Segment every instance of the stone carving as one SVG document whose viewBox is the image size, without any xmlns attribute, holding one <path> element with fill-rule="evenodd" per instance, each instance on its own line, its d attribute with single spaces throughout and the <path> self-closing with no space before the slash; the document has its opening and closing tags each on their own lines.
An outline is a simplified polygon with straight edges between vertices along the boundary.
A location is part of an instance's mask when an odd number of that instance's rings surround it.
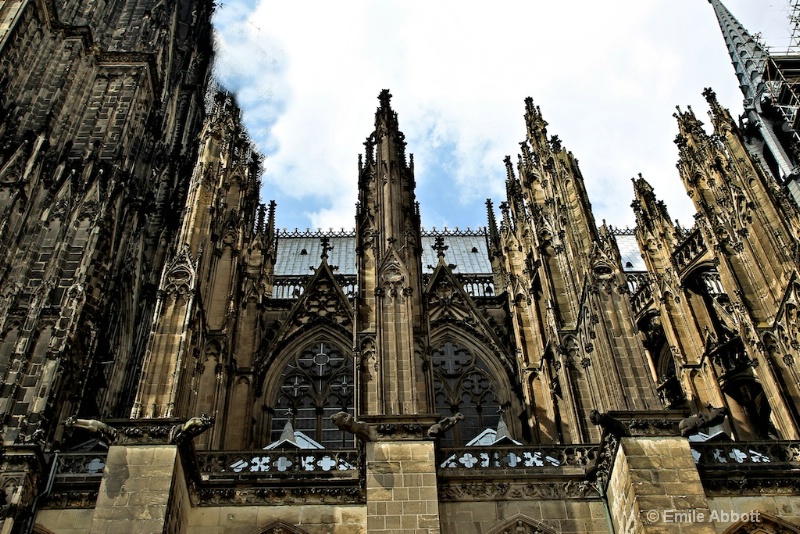
<svg viewBox="0 0 800 534">
<path fill-rule="evenodd" d="M 660 435 L 667 436 L 673 436 L 677 434 L 677 430 L 678 420 L 664 419 L 636 418 L 628 421 L 628 427 L 633 435 L 640 436 Z"/>
<path fill-rule="evenodd" d="M 612 434 L 618 437 L 630 436 L 630 432 L 628 426 L 624 423 L 606 413 L 602 413 L 597 410 L 592 410 L 590 413 L 590 420 L 593 424 L 601 427 L 604 433 Z"/>
<path fill-rule="evenodd" d="M 422 437 L 424 428 L 423 426 L 417 423 L 384 423 L 376 425 L 377 433 L 382 436 L 393 436 L 397 438 L 403 438 L 412 437 L 417 438 Z"/>
<path fill-rule="evenodd" d="M 394 298 L 402 294 L 406 281 L 406 277 L 403 272 L 399 261 L 395 260 L 388 263 L 381 274 L 381 285 L 382 294 Z"/>
<path fill-rule="evenodd" d="M 81 429 L 93 435 L 97 435 L 102 440 L 108 444 L 112 443 L 116 440 L 117 432 L 114 428 L 100 421 L 93 419 L 80 419 L 73 415 L 63 422 L 63 426 L 68 429 Z"/>
<path fill-rule="evenodd" d="M 262 529 L 261 534 L 305 534 L 305 531 L 290 525 L 281 521 L 276 521 L 263 530 Z"/>
<path fill-rule="evenodd" d="M 340 288 L 332 277 L 327 276 L 318 278 L 312 286 L 307 288 L 303 298 L 303 304 L 293 319 L 294 325 L 304 325 L 325 322 L 341 325 L 347 325 L 351 320 L 349 305 L 342 297 Z"/>
<path fill-rule="evenodd" d="M 726 407 L 716 408 L 709 404 L 707 406 L 707 412 L 701 412 L 686 418 L 679 423 L 679 428 L 682 437 L 687 437 L 698 433 L 703 429 L 723 423 L 728 413 Z"/>
<path fill-rule="evenodd" d="M 486 534 L 555 534 L 556 532 L 553 528 L 543 523 L 531 519 L 520 514 L 518 514 L 500 526 L 491 530 Z"/>
<path fill-rule="evenodd" d="M 185 295 L 193 291 L 196 272 L 195 273 L 196 262 L 192 259 L 192 255 L 188 245 L 184 244 L 182 248 L 176 255 L 172 261 L 166 273 L 162 282 L 164 293 L 175 297 L 179 295 Z"/>
<path fill-rule="evenodd" d="M 170 435 L 174 426 L 168 423 L 156 422 L 151 424 L 143 425 L 128 426 L 120 429 L 120 439 L 121 443 L 151 443 L 155 442 L 166 443 L 167 439 Z"/>
<path fill-rule="evenodd" d="M 340 430 L 352 433 L 364 441 L 374 441 L 373 432 L 367 423 L 361 422 L 356 420 L 355 417 L 345 412 L 337 412 L 331 416 L 331 420 Z"/>
<path fill-rule="evenodd" d="M 188 420 L 182 425 L 178 425 L 174 426 L 171 432 L 170 439 L 171 443 L 179 444 L 191 440 L 195 437 L 203 433 L 213 425 L 215 421 L 215 417 L 204 413 L 198 417 L 194 417 Z"/>
<path fill-rule="evenodd" d="M 65 509 L 89 509 L 94 508 L 98 495 L 98 491 L 53 491 L 47 496 L 46 503 L 48 508 Z"/>
<path fill-rule="evenodd" d="M 206 506 L 237 505 L 273 505 L 277 502 L 288 504 L 308 504 L 310 499 L 323 503 L 341 503 L 352 504 L 365 502 L 365 497 L 362 490 L 357 487 L 324 487 L 320 485 L 301 487 L 252 487 L 236 489 L 228 488 L 205 488 L 193 490 L 190 496 L 194 505 L 202 507 Z"/>
<path fill-rule="evenodd" d="M 595 486 L 585 480 L 561 482 L 495 482 L 491 481 L 483 482 L 469 482 L 459 483 L 454 479 L 442 482 L 439 488 L 439 496 L 442 501 L 447 502 L 491 501 L 499 499 L 510 501 L 523 501 L 532 499 L 543 500 L 559 500 L 575 498 L 598 498 L 599 494 Z"/>
<path fill-rule="evenodd" d="M 608 484 L 619 444 L 620 438 L 612 433 L 606 433 L 600 447 L 599 455 L 585 468 L 585 472 L 588 479 L 594 481 L 593 488 L 599 492 L 599 488 L 603 488 L 603 493 Z"/>
<path fill-rule="evenodd" d="M 434 438 L 438 438 L 460 421 L 464 419 L 464 416 L 459 412 L 454 415 L 449 417 L 445 417 L 430 427 L 427 431 L 428 437 Z"/>
</svg>

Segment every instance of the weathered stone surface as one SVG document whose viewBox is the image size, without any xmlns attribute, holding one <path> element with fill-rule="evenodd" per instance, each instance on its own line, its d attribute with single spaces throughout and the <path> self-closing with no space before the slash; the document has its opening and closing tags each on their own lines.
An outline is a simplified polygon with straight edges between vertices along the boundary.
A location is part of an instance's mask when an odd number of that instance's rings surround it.
<svg viewBox="0 0 800 534">
<path fill-rule="evenodd" d="M 440 533 L 438 497 L 435 477 L 436 467 L 433 457 L 434 444 L 430 441 L 419 442 L 409 441 L 387 441 L 367 444 L 367 525 L 370 532 L 398 532 L 407 531 L 430 533 Z"/>
<path fill-rule="evenodd" d="M 714 533 L 714 526 L 707 519 L 711 514 L 698 471 L 694 469 L 694 476 L 690 478 L 691 470 L 685 468 L 686 458 L 690 466 L 694 465 L 688 441 L 682 438 L 648 437 L 630 438 L 622 438 L 607 490 L 607 498 L 615 530 L 620 532 L 653 533 L 667 532 L 678 527 L 681 531 L 705 534 Z M 668 473 L 683 469 L 685 480 L 679 483 L 664 483 L 660 477 L 671 478 Z"/>
<path fill-rule="evenodd" d="M 123 524 L 133 532 L 159 532 L 165 529 L 170 519 L 168 512 L 178 515 L 176 502 L 188 505 L 185 487 L 185 479 L 175 476 L 182 473 L 177 458 L 177 446 L 112 446 L 109 451 L 90 530 L 91 534 L 104 534 Z M 131 486 L 127 485 L 129 480 L 138 481 Z M 146 480 L 147 484 L 142 484 L 140 480 Z"/>
<path fill-rule="evenodd" d="M 578 161 L 553 135 L 533 99 L 525 100 L 526 135 L 516 167 L 508 157 L 501 224 L 490 202 L 487 229 L 424 232 L 416 200 L 414 167 L 388 90 L 382 91 L 359 171 L 355 232 L 278 232 L 275 204 L 260 204 L 262 166 L 232 94 L 208 92 L 213 1 L 186 0 L 0 1 L 0 438 L 0 486 L 6 493 L 2 529 L 14 532 L 36 502 L 38 526 L 57 532 L 255 532 L 266 529 L 311 532 L 608 532 L 608 512 L 621 533 L 675 531 L 665 515 L 757 511 L 797 523 L 796 444 L 780 445 L 783 456 L 768 456 L 743 445 L 708 469 L 710 450 L 698 468 L 686 441 L 672 436 L 681 427 L 687 432 L 719 430 L 739 443 L 798 439 L 798 388 L 800 215 L 771 175 L 797 151 L 782 123 L 751 110 L 744 131 L 707 89 L 712 122 L 706 132 L 692 111 L 678 111 L 679 174 L 698 211 L 694 229 L 679 228 L 643 178 L 634 180 L 636 237 L 648 272 L 623 266 L 619 232 L 596 224 Z M 293 449 L 299 438 L 320 441 L 323 456 L 277 456 L 266 447 L 280 440 Z M 713 5 L 729 44 L 753 42 L 716 0 Z M 574 447 L 558 458 L 513 448 L 515 443 Z M 718 531 L 737 522 L 680 521 L 680 532 Z M 452 476 L 443 474 L 436 452 L 460 448 Z M 624 436 L 616 458 L 596 454 L 596 443 Z M 465 447 L 479 435 L 510 447 Z M 185 421 L 211 421 L 216 423 L 198 436 Z M 795 168 L 776 177 L 798 192 Z M 345 412 L 344 434 L 330 417 Z M 215 455 L 191 457 L 192 448 Z M 718 415 L 701 422 L 698 411 Z"/>
</svg>

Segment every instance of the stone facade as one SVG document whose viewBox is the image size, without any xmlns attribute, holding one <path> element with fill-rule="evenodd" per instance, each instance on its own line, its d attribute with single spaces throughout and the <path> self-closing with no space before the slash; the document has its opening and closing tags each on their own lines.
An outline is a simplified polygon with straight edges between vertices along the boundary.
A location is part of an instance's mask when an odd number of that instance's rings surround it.
<svg viewBox="0 0 800 534">
<path fill-rule="evenodd" d="M 618 231 L 595 222 L 576 158 L 548 130 L 542 112 L 529 97 L 524 104 L 526 135 L 515 163 L 506 157 L 506 196 L 496 209 L 487 200 L 487 227 L 481 230 L 428 232 L 422 228 L 415 193 L 414 165 L 388 91 L 383 90 L 358 168 L 359 199 L 353 232 L 280 232 L 276 205 L 259 202 L 261 159 L 247 136 L 233 95 L 209 90 L 211 1 L 116 0 L 105 2 L 0 1 L 0 487 L 0 533 L 130 532 L 279 534 L 328 532 L 527 533 L 798 532 L 800 447 L 799 292 L 800 215 L 761 149 L 777 139 L 739 125 L 707 89 L 712 122 L 706 129 L 691 110 L 677 113 L 680 178 L 698 208 L 695 228 L 677 227 L 642 176 L 634 181 L 635 231 Z M 727 9 L 712 0 L 725 32 L 732 32 Z M 795 148 L 779 151 L 788 166 Z"/>
</svg>

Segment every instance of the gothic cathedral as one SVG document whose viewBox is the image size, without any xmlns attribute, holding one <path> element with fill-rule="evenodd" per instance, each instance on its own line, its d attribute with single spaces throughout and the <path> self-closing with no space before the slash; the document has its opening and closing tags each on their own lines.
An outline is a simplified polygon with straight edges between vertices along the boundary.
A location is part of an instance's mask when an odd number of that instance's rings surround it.
<svg viewBox="0 0 800 534">
<path fill-rule="evenodd" d="M 707 88 L 710 123 L 703 125 L 691 109 L 676 113 L 679 177 L 697 209 L 693 228 L 677 226 L 644 177 L 633 180 L 635 230 L 616 230 L 595 221 L 577 160 L 559 141 L 530 97 L 521 104 L 527 134 L 515 159 L 505 158 L 506 198 L 496 205 L 488 199 L 485 229 L 428 231 L 421 227 L 413 164 L 388 90 L 381 91 L 359 164 L 355 229 L 339 232 L 278 230 L 276 204 L 259 202 L 261 163 L 232 94 L 211 90 L 211 0 L 0 0 L 0 534 L 158 533 L 237 534 L 407 533 L 658 534 L 674 530 L 691 534 L 800 533 L 800 84 L 798 55 L 771 56 L 718 0 L 710 0 L 745 96 L 745 115 L 735 119 Z"/>
</svg>

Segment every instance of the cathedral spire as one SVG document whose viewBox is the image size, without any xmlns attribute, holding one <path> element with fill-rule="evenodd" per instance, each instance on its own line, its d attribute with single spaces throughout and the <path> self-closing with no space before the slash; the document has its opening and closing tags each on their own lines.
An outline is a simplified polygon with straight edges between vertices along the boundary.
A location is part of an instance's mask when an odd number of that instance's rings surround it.
<svg viewBox="0 0 800 534">
<path fill-rule="evenodd" d="M 766 83 L 765 76 L 772 76 L 768 72 L 782 71 L 782 67 L 775 63 L 776 57 L 770 55 L 763 45 L 750 35 L 734 16 L 730 13 L 720 0 L 708 0 L 713 6 L 744 96 L 745 115 L 749 125 L 754 126 L 765 146 L 748 148 L 761 163 L 768 168 L 780 183 L 786 184 L 796 204 L 800 205 L 800 189 L 797 178 L 800 172 L 792 145 L 799 137 L 795 130 L 793 134 L 794 142 L 779 132 L 787 132 L 794 128 L 796 112 L 788 111 L 796 108 L 797 97 L 792 95 L 788 102 L 774 101 L 777 94 L 793 95 L 791 87 L 787 86 L 777 92 L 775 87 L 769 90 Z M 784 115 L 776 114 L 776 103 L 781 110 Z"/>
<path fill-rule="evenodd" d="M 368 152 L 367 165 L 361 173 L 360 186 L 360 204 L 372 212 L 380 215 L 377 229 L 382 236 L 380 247 L 392 246 L 396 242 L 396 249 L 408 244 L 410 238 L 413 242 L 413 247 L 418 249 L 420 241 L 419 219 L 416 213 L 414 188 L 415 184 L 413 169 L 407 162 L 405 149 L 406 145 L 404 134 L 399 130 L 397 113 L 392 110 L 390 101 L 392 95 L 385 88 L 378 97 L 380 103 L 375 116 L 375 129 L 365 143 Z M 367 185 L 371 181 L 381 186 L 373 189 Z M 374 150 L 374 159 L 368 154 Z"/>
<path fill-rule="evenodd" d="M 385 150 L 377 155 L 379 160 L 383 155 L 385 160 L 394 159 L 394 157 L 389 158 L 384 156 L 397 156 L 397 159 L 402 163 L 403 167 L 408 167 L 406 159 L 405 149 L 406 145 L 404 134 L 399 130 L 397 113 L 392 110 L 390 101 L 392 96 L 388 89 L 383 89 L 379 95 L 379 99 L 380 105 L 376 111 L 375 126 L 375 141 L 379 143 Z"/>
<path fill-rule="evenodd" d="M 493 257 L 497 255 L 501 252 L 501 247 L 500 236 L 491 199 L 486 199 L 487 218 L 488 224 L 489 246 L 490 255 Z"/>
<path fill-rule="evenodd" d="M 675 245 L 674 238 L 674 228 L 672 223 L 666 206 L 664 202 L 658 200 L 651 185 L 639 173 L 638 178 L 632 178 L 635 197 L 632 207 L 636 217 L 637 227 L 645 232 L 651 232 L 660 237 L 669 241 L 671 245 Z"/>
<path fill-rule="evenodd" d="M 428 377 L 430 370 L 418 355 L 419 347 L 428 347 L 427 325 L 421 312 L 423 308 L 422 237 L 418 207 L 416 203 L 413 167 L 406 161 L 405 138 L 398 126 L 397 114 L 392 110 L 389 90 L 382 90 L 378 98 L 380 103 L 375 116 L 375 130 L 366 141 L 367 157 L 360 167 L 359 186 L 359 213 L 357 217 L 356 239 L 358 277 L 362 282 L 360 313 L 357 319 L 357 343 L 363 354 L 374 354 L 374 364 L 365 366 L 363 401 L 359 408 L 361 414 L 378 417 L 393 417 L 429 413 L 432 396 Z"/>
<path fill-rule="evenodd" d="M 754 39 L 744 27 L 719 0 L 708 0 L 713 7 L 730 55 L 733 66 L 740 83 L 740 88 L 745 96 L 745 109 L 757 105 L 760 96 L 766 88 L 762 75 L 768 53 L 761 44 Z"/>
</svg>

